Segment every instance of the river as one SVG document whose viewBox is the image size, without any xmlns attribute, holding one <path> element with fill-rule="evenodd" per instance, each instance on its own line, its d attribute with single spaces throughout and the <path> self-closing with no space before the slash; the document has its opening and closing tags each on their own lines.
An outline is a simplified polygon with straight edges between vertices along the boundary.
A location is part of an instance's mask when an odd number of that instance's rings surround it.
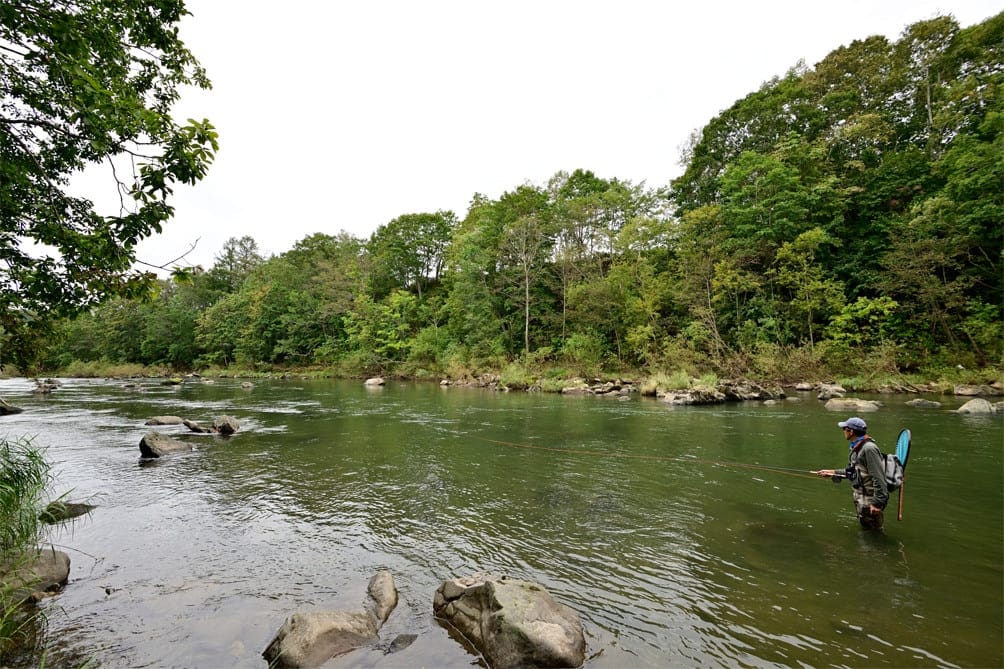
<svg viewBox="0 0 1004 669">
<path fill-rule="evenodd" d="M 853 516 L 850 487 L 803 474 L 810 469 L 843 467 L 848 449 L 835 422 L 846 417 L 828 411 L 808 392 L 773 405 L 751 402 L 705 407 L 673 407 L 651 398 L 618 399 L 491 391 L 395 381 L 374 389 L 346 380 L 260 380 L 248 391 L 232 378 L 172 387 L 148 379 L 129 389 L 122 381 L 70 380 L 49 396 L 32 395 L 28 380 L 0 380 L 0 396 L 26 412 L 0 418 L 0 437 L 30 436 L 46 450 L 57 477 L 52 491 L 98 507 L 50 537 L 73 559 L 70 580 L 64 592 L 47 601 L 49 649 L 46 666 L 218 668 L 267 666 L 260 654 L 287 616 L 298 610 L 352 609 L 361 604 L 368 579 L 380 568 L 393 572 L 401 600 L 381 631 L 382 643 L 336 658 L 325 667 L 471 667 L 478 663 L 431 616 L 433 592 L 445 579 L 483 571 L 536 581 L 580 614 L 587 638 L 587 669 L 635 667 L 1000 667 L 1004 662 L 1004 502 L 1004 421 L 1001 417 L 954 414 L 964 399 L 941 395 L 937 410 L 908 407 L 909 396 L 862 396 L 883 401 L 881 410 L 866 415 L 873 438 L 890 451 L 901 427 L 914 433 L 900 523 L 891 502 L 884 533 L 862 532 Z M 165 413 L 208 423 L 219 414 L 235 415 L 242 427 L 231 439 L 188 432 L 184 427 L 155 428 L 195 444 L 195 451 L 141 465 L 138 445 L 148 417 Z M 385 642 L 404 632 L 419 635 L 408 649 L 385 655 Z"/>
</svg>

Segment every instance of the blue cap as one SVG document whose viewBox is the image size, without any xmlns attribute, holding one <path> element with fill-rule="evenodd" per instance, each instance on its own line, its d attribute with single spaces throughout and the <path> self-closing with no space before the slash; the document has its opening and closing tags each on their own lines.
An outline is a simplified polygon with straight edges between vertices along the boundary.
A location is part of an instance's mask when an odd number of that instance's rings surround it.
<svg viewBox="0 0 1004 669">
<path fill-rule="evenodd" d="M 838 422 L 838 427 L 843 428 L 849 428 L 856 431 L 863 431 L 867 430 L 867 425 L 865 421 L 858 417 L 852 417 L 844 421 Z"/>
</svg>

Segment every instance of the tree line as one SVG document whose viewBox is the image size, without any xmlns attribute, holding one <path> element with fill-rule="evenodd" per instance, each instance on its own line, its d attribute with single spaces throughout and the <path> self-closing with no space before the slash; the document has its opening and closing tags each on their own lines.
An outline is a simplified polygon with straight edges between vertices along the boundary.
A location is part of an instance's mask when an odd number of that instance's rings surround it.
<svg viewBox="0 0 1004 669">
<path fill-rule="evenodd" d="M 1004 12 L 966 29 L 949 16 L 913 23 L 894 42 L 876 35 L 836 49 L 812 68 L 801 63 L 733 104 L 692 136 L 683 157 L 685 172 L 667 186 L 654 188 L 582 170 L 555 173 L 545 184 L 522 184 L 494 199 L 475 193 L 463 218 L 450 211 L 404 214 L 377 229 L 367 240 L 346 234 L 313 233 L 279 255 L 264 257 L 251 237 L 229 240 L 208 270 L 199 268 L 159 282 L 150 294 L 117 296 L 62 324 L 38 351 L 38 366 L 51 368 L 96 361 L 165 365 L 181 370 L 237 366 L 249 369 L 322 366 L 349 374 L 376 373 L 427 376 L 468 373 L 511 366 L 592 374 L 605 370 L 692 370 L 786 378 L 816 372 L 904 371 L 1000 365 L 1002 358 L 1004 183 Z"/>
</svg>

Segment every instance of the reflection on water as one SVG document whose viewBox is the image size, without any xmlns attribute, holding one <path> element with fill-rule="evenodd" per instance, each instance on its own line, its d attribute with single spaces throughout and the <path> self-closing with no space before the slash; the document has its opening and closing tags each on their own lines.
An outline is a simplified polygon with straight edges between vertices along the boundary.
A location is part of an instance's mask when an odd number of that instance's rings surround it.
<svg viewBox="0 0 1004 669">
<path fill-rule="evenodd" d="M 25 380 L 0 380 L 0 395 L 27 411 L 0 419 L 0 435 L 35 435 L 59 473 L 57 492 L 99 507 L 54 538 L 73 558 L 70 585 L 47 605 L 54 639 L 49 666 L 73 666 L 92 656 L 101 667 L 265 667 L 261 652 L 286 616 L 299 609 L 353 608 L 361 602 L 368 577 L 383 567 L 393 572 L 402 597 L 380 636 L 415 633 L 419 640 L 399 654 L 385 655 L 379 647 L 362 649 L 329 664 L 336 667 L 469 667 L 476 661 L 431 619 L 431 595 L 443 579 L 485 570 L 537 581 L 580 613 L 587 632 L 588 669 L 633 666 L 1000 666 L 1002 662 L 1002 421 L 906 407 L 904 398 L 882 398 L 887 406 L 869 419 L 879 443 L 890 443 L 902 426 L 912 427 L 915 443 L 906 490 L 905 523 L 890 519 L 885 534 L 865 534 L 856 527 L 848 488 L 797 472 L 842 465 L 847 452 L 835 421 L 810 395 L 772 407 L 754 403 L 706 408 L 669 407 L 650 399 L 567 398 L 534 394 L 500 394 L 431 385 L 392 384 L 373 392 L 356 383 L 325 381 L 260 382 L 249 392 L 234 381 L 127 389 L 114 382 L 74 380 L 49 397 L 33 396 Z M 231 439 L 189 433 L 183 426 L 150 428 L 142 424 L 150 415 L 177 415 L 207 424 L 223 412 L 238 417 L 242 429 Z M 138 441 L 151 428 L 191 442 L 195 451 L 140 467 Z M 795 473 L 738 467 L 733 463 L 789 468 Z"/>
</svg>

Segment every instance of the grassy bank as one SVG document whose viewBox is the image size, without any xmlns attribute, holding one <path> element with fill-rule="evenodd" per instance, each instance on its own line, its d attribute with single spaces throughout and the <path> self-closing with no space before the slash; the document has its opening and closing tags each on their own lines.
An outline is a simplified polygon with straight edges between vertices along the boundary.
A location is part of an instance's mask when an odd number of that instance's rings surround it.
<svg viewBox="0 0 1004 669">
<path fill-rule="evenodd" d="M 719 380 L 745 378 L 766 384 L 790 387 L 798 383 L 821 383 L 838 384 L 853 392 L 928 392 L 951 395 L 956 385 L 986 385 L 1004 387 L 1004 367 L 971 369 L 960 366 L 933 368 L 902 373 L 890 365 L 876 365 L 874 360 L 862 360 L 861 366 L 832 370 L 797 355 L 734 361 L 717 369 L 688 365 L 665 369 L 585 368 L 577 366 L 542 363 L 500 362 L 496 364 L 468 365 L 456 363 L 419 369 L 390 365 L 379 368 L 342 365 L 326 366 L 245 366 L 211 367 L 195 370 L 177 370 L 166 367 L 102 362 L 75 362 L 62 369 L 51 370 L 50 375 L 78 378 L 105 378 L 120 379 L 181 377 L 194 373 L 202 377 L 255 379 L 272 378 L 364 378 L 375 376 L 397 379 L 438 381 L 442 379 L 503 387 L 513 390 L 534 390 L 546 392 L 557 392 L 582 380 L 629 380 L 645 390 L 682 390 L 698 386 L 714 386 Z"/>
</svg>

